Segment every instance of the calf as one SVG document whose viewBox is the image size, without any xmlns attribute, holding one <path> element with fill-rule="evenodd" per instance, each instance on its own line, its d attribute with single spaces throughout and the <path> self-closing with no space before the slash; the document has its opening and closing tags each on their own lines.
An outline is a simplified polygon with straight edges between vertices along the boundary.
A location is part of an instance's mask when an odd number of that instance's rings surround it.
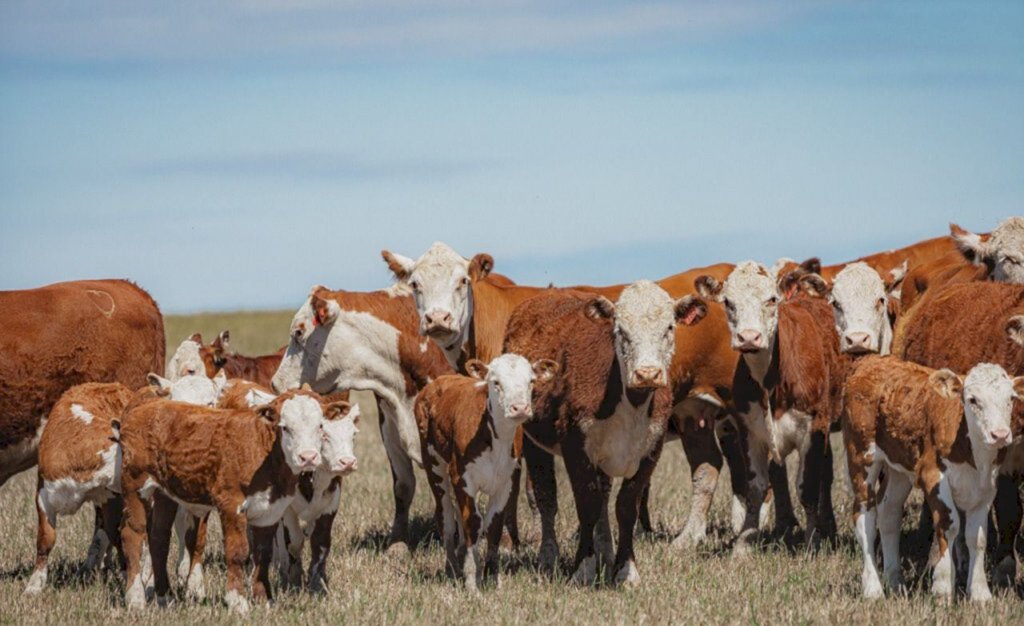
<svg viewBox="0 0 1024 626">
<path fill-rule="evenodd" d="M 703 297 L 721 302 L 725 307 L 733 347 L 742 357 L 737 369 L 733 396 L 737 412 L 746 431 L 749 468 L 747 515 L 734 552 L 744 553 L 758 528 L 758 505 L 762 502 L 769 478 L 769 459 L 782 466 L 788 454 L 797 451 L 800 463 L 799 483 L 800 497 L 806 516 L 805 536 L 809 541 L 817 530 L 826 535 L 834 532 L 834 518 L 831 503 L 832 459 L 829 437 L 832 422 L 839 414 L 845 362 L 840 353 L 834 317 L 830 306 L 819 298 L 798 298 L 783 302 L 783 293 L 775 278 L 762 265 L 746 261 L 737 266 L 723 284 L 709 276 L 698 278 L 697 289 Z"/>
<path fill-rule="evenodd" d="M 253 382 L 266 387 L 270 387 L 273 376 L 280 364 L 286 348 L 282 348 L 273 354 L 251 357 L 241 355 L 231 352 L 229 347 L 230 335 L 229 330 L 224 330 L 208 346 L 200 344 L 199 355 L 202 360 L 208 376 L 212 377 L 222 370 L 231 379 L 241 379 Z"/>
<path fill-rule="evenodd" d="M 37 555 L 34 571 L 24 591 L 30 595 L 41 593 L 47 583 L 48 557 L 56 541 L 56 522 L 58 516 L 74 515 L 86 502 L 96 506 L 98 524 L 85 566 L 87 573 L 96 568 L 112 543 L 120 551 L 119 527 L 121 518 L 121 451 L 114 439 L 113 424 L 131 402 L 138 403 L 161 397 L 201 405 L 213 405 L 219 392 L 217 384 L 203 376 L 184 377 L 173 383 L 154 374 L 149 375 L 150 386 L 134 392 L 119 383 L 87 383 L 73 387 L 64 393 L 51 411 L 40 439 L 36 505 L 38 516 Z"/>
<path fill-rule="evenodd" d="M 554 383 L 540 395 L 536 404 L 537 417 L 523 427 L 534 446 L 524 446 L 542 523 L 541 566 L 547 569 L 553 568 L 558 552 L 554 531 L 554 483 L 552 453 L 562 454 L 571 480 L 580 528 L 573 580 L 586 585 L 595 580 L 600 567 L 612 562 L 612 544 L 607 524 L 597 522 L 607 519 L 607 504 L 612 478 L 624 478 L 616 502 L 619 536 L 612 572 L 616 583 L 634 584 L 640 581 L 633 554 L 633 533 L 641 500 L 659 456 L 673 405 L 670 374 L 677 324 L 697 324 L 708 311 L 703 301 L 693 295 L 674 300 L 660 287 L 650 281 L 640 281 L 623 289 L 615 304 L 604 297 L 570 290 L 553 291 L 520 304 L 509 321 L 505 350 L 533 360 L 552 359 L 561 367 Z"/>
<path fill-rule="evenodd" d="M 140 568 L 140 546 L 148 533 L 154 568 L 157 602 L 167 602 L 168 583 L 166 563 L 170 528 L 178 504 L 197 517 L 217 509 L 224 532 L 227 579 L 225 600 L 230 608 L 244 612 L 250 608 L 244 594 L 243 569 L 249 554 L 246 526 L 253 527 L 255 571 L 252 593 L 257 600 L 270 600 L 269 571 L 274 528 L 293 498 L 300 472 L 314 470 L 320 463 L 324 422 L 350 409 L 345 402 L 325 404 L 317 394 L 303 389 L 283 394 L 271 403 L 249 410 L 225 410 L 191 406 L 175 402 L 154 402 L 126 411 L 119 428 L 123 453 L 122 492 L 125 503 L 122 542 L 127 562 L 126 605 L 139 609 L 146 603 Z"/>
<path fill-rule="evenodd" d="M 476 359 L 467 362 L 466 368 L 472 377 L 455 375 L 443 376 L 426 386 L 417 399 L 415 413 L 420 434 L 424 466 L 436 505 L 436 522 L 445 544 L 448 568 L 453 573 L 463 575 L 468 589 L 476 590 L 479 578 L 492 577 L 497 582 L 498 550 L 507 505 L 513 490 L 513 479 L 521 451 L 521 424 L 532 417 L 532 390 L 534 381 L 549 382 L 558 366 L 551 360 L 539 360 L 532 365 L 523 357 L 507 353 L 486 364 Z M 487 534 L 488 548 L 484 568 L 479 568 L 478 540 L 482 529 Z M 482 519 L 476 504 L 480 492 L 488 496 L 487 512 Z"/>
<path fill-rule="evenodd" d="M 1011 379 L 999 365 L 976 364 L 963 379 L 947 369 L 935 370 L 889 357 L 867 357 L 857 365 L 846 386 L 843 428 L 850 477 L 854 498 L 854 526 L 864 559 L 862 585 L 864 597 L 880 597 L 883 592 L 875 561 L 875 530 L 880 531 L 886 582 L 891 589 L 902 586 L 899 552 L 900 532 L 903 505 L 914 483 L 922 489 L 932 512 L 935 534 L 932 592 L 939 596 L 951 596 L 955 581 L 950 548 L 960 529 L 960 510 L 965 512 L 964 532 L 969 553 L 968 594 L 973 601 L 990 599 L 984 564 L 988 513 L 996 493 L 996 477 L 1013 437 L 1011 426 L 1011 402 L 1024 392 L 1024 377 Z M 882 469 L 886 472 L 881 489 L 876 486 Z"/>
</svg>

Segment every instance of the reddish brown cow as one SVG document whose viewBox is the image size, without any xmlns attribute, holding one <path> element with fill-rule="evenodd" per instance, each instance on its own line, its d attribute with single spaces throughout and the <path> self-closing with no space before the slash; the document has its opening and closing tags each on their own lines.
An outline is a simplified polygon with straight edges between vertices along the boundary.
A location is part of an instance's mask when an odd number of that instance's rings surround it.
<svg viewBox="0 0 1024 626">
<path fill-rule="evenodd" d="M 198 342 L 201 347 L 199 353 L 205 367 L 207 376 L 213 378 L 218 372 L 223 370 L 229 379 L 240 379 L 253 382 L 269 388 L 272 379 L 279 366 L 287 347 L 282 348 L 273 354 L 252 357 L 240 355 L 230 350 L 230 334 L 228 330 L 224 330 L 208 345 L 202 345 L 202 336 L 197 333 L 191 339 Z"/>
<path fill-rule="evenodd" d="M 819 259 L 809 259 L 801 264 L 787 260 L 778 264 L 776 275 L 780 277 L 802 267 L 807 270 L 818 274 L 831 284 L 837 274 L 849 264 L 860 261 L 870 266 L 885 277 L 889 271 L 906 263 L 909 270 L 918 265 L 957 251 L 956 245 L 951 236 L 942 236 L 921 241 L 905 247 L 877 253 L 861 257 L 848 262 L 821 267 Z"/>
<path fill-rule="evenodd" d="M 36 465 L 38 443 L 45 419 L 62 393 L 72 386 L 87 382 L 118 382 L 132 389 L 144 386 L 148 372 L 163 373 L 165 348 L 163 322 L 158 306 L 146 292 L 131 282 L 120 280 L 97 280 L 60 283 L 36 289 L 0 292 L 0 459 L 0 486 L 11 476 Z"/>
</svg>

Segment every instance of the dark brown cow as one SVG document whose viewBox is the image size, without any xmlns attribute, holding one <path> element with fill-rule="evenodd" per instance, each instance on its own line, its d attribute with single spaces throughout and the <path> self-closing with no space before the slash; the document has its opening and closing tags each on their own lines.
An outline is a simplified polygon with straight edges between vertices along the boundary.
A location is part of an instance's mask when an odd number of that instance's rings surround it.
<svg viewBox="0 0 1024 626">
<path fill-rule="evenodd" d="M 158 306 L 146 292 L 131 282 L 120 280 L 97 280 L 59 283 L 37 289 L 0 292 L 0 486 L 12 476 L 35 465 L 37 460 L 37 446 L 45 419 L 62 393 L 72 386 L 87 382 L 118 382 L 132 389 L 145 385 L 147 372 L 163 373 L 165 342 L 162 318 Z"/>
</svg>

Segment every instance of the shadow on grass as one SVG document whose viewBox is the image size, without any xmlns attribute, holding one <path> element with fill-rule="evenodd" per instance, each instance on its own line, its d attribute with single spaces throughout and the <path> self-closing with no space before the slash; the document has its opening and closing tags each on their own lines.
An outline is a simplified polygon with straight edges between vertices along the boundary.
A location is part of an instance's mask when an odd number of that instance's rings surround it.
<svg viewBox="0 0 1024 626">
<path fill-rule="evenodd" d="M 411 549 L 420 549 L 428 544 L 440 541 L 433 517 L 425 515 L 412 515 L 409 522 L 409 545 Z M 386 552 L 389 546 L 390 534 L 390 527 L 372 528 L 360 536 L 354 537 L 349 543 L 351 550 L 368 551 L 380 554 Z"/>
</svg>

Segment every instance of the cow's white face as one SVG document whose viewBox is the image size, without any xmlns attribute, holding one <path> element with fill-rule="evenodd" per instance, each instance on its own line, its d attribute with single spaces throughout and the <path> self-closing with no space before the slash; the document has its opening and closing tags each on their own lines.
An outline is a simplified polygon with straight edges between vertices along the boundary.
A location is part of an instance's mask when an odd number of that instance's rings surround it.
<svg viewBox="0 0 1024 626">
<path fill-rule="evenodd" d="M 287 463 L 295 474 L 313 470 L 320 464 L 323 439 L 324 414 L 320 402 L 308 395 L 295 395 L 285 400 L 280 406 L 280 415 L 277 422 L 281 447 Z"/>
<path fill-rule="evenodd" d="M 295 314 L 291 323 L 289 343 L 278 369 L 272 380 L 272 388 L 277 393 L 299 388 L 301 384 L 308 383 L 317 393 L 329 393 L 334 390 L 334 376 L 336 372 L 332 371 L 331 359 L 326 358 L 326 347 L 330 331 L 330 324 L 340 313 L 340 307 L 335 301 L 326 301 L 311 294 Z M 314 292 L 320 287 L 313 287 Z"/>
<path fill-rule="evenodd" d="M 951 225 L 952 235 L 958 247 L 967 259 L 976 264 L 987 266 L 990 278 L 997 281 L 1024 285 L 1024 217 L 1011 217 L 1001 223 L 992 233 L 987 241 L 982 241 L 980 236 Z"/>
<path fill-rule="evenodd" d="M 523 357 L 515 354 L 505 354 L 493 359 L 487 366 L 475 359 L 469 361 L 466 366 L 471 376 L 478 378 L 488 387 L 488 408 L 495 420 L 506 420 L 513 425 L 517 425 L 533 417 L 532 397 L 534 381 L 548 382 L 553 376 L 559 366 L 553 361 L 545 359 L 532 364 Z"/>
<path fill-rule="evenodd" d="M 200 351 L 202 347 L 200 335 L 196 334 L 182 342 L 178 347 L 168 364 L 166 371 L 168 377 L 173 380 L 186 376 L 207 373 Z"/>
<path fill-rule="evenodd" d="M 854 354 L 877 353 L 885 355 L 890 352 L 892 333 L 888 315 L 886 290 L 883 280 L 874 269 L 862 262 L 849 264 L 835 276 L 828 298 L 832 305 L 842 352 Z"/>
<path fill-rule="evenodd" d="M 707 276 L 700 277 L 697 282 L 698 291 L 706 298 L 720 301 L 725 309 L 731 334 L 731 346 L 735 349 L 748 354 L 768 350 L 774 345 L 778 324 L 778 306 L 782 299 L 775 277 L 761 265 L 750 260 L 736 266 L 725 281 L 721 284 Z"/>
<path fill-rule="evenodd" d="M 325 411 L 325 420 L 323 425 L 322 464 L 329 472 L 340 475 L 347 475 L 359 469 L 354 447 L 354 437 L 359 431 L 358 427 L 360 414 L 358 404 L 337 403 L 329 405 Z M 335 410 L 331 410 L 331 406 L 336 406 Z"/>
<path fill-rule="evenodd" d="M 1013 440 L 1011 421 L 1013 401 L 1024 388 L 1024 376 L 1012 380 L 1001 366 L 986 363 L 977 365 L 970 370 L 962 383 L 965 415 L 969 433 L 973 441 L 997 448 L 1001 448 L 1010 445 Z"/>
<path fill-rule="evenodd" d="M 490 271 L 493 261 L 489 255 L 481 254 L 467 260 L 444 243 L 436 242 L 420 258 L 416 260 L 386 251 L 381 254 L 397 278 L 411 288 L 419 317 L 419 330 L 421 335 L 429 336 L 443 349 L 450 351 L 461 348 L 468 335 L 473 313 L 472 281 L 483 278 Z"/>
<path fill-rule="evenodd" d="M 692 325 L 698 323 L 706 313 L 706 306 L 703 300 L 695 296 L 687 296 L 675 301 L 658 285 L 650 281 L 642 280 L 625 287 L 614 305 L 602 297 L 595 298 L 588 306 L 587 315 L 595 319 L 605 317 L 614 320 L 614 344 L 624 383 L 630 389 L 653 389 L 667 386 L 669 382 L 669 370 L 675 349 L 675 332 L 677 323 Z"/>
<path fill-rule="evenodd" d="M 206 377 L 205 373 L 196 375 L 187 375 L 174 380 L 167 379 L 151 373 L 147 377 L 149 384 L 156 386 L 164 396 L 170 400 L 202 406 L 211 407 L 215 406 L 227 382 L 226 376 L 221 372 L 213 379 Z"/>
</svg>

